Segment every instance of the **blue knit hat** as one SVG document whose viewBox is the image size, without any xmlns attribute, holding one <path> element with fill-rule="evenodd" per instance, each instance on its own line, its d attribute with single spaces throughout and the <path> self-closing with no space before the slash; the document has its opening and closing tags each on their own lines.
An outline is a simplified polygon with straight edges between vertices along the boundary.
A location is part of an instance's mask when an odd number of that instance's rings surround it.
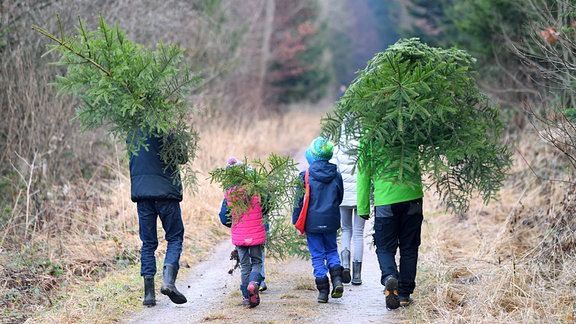
<svg viewBox="0 0 576 324">
<path fill-rule="evenodd" d="M 327 161 L 331 159 L 333 155 L 333 151 L 334 145 L 332 142 L 325 138 L 321 137 L 317 137 L 317 138 L 313 140 L 309 148 L 306 150 L 305 155 L 308 162 L 310 164 L 315 161 L 319 161 L 322 160 Z"/>
</svg>

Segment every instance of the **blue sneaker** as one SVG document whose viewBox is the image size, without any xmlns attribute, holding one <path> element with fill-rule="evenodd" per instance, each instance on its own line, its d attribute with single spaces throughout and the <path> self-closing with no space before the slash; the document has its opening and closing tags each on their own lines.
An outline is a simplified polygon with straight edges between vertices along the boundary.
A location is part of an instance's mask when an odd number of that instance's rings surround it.
<svg viewBox="0 0 576 324">
<path fill-rule="evenodd" d="M 259 287 L 259 291 L 262 292 L 267 290 L 267 286 L 264 280 L 262 282 L 261 280 Z"/>
</svg>

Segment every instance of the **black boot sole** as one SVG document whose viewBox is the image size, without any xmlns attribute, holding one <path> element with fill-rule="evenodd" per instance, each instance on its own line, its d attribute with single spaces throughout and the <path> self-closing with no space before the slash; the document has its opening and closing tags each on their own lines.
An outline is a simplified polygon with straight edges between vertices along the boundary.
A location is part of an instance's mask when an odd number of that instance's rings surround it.
<svg viewBox="0 0 576 324">
<path fill-rule="evenodd" d="M 343 295 L 344 287 L 342 285 L 338 285 L 334 287 L 332 292 L 331 295 L 332 298 L 341 298 Z"/>
<path fill-rule="evenodd" d="M 344 268 L 344 270 L 342 272 L 342 282 L 347 284 L 351 282 L 351 278 L 350 269 L 346 268 Z"/>
<path fill-rule="evenodd" d="M 152 307 L 156 305 L 155 299 L 154 301 L 145 301 L 143 302 L 143 306 Z"/>
<path fill-rule="evenodd" d="M 386 307 L 391 310 L 396 309 L 400 307 L 400 303 L 398 294 L 397 289 L 398 291 L 398 280 L 395 278 L 391 278 L 385 281 L 385 295 Z"/>
<path fill-rule="evenodd" d="M 177 291 L 169 288 L 163 288 L 162 290 L 161 288 L 161 293 L 169 297 L 172 302 L 176 304 L 183 304 L 187 302 L 187 301 L 186 297 Z"/>
</svg>

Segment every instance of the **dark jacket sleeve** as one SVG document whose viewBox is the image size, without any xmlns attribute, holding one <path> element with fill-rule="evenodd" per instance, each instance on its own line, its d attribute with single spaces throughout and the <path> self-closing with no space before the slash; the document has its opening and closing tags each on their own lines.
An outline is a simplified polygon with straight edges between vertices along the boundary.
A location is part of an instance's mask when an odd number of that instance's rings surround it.
<svg viewBox="0 0 576 324">
<path fill-rule="evenodd" d="M 228 216 L 230 212 L 228 208 L 227 202 L 225 198 L 224 198 L 222 202 L 221 209 L 219 213 L 220 220 L 222 224 L 228 227 L 231 227 L 231 221 L 229 216 Z"/>
<path fill-rule="evenodd" d="M 264 224 L 266 232 L 268 233 L 270 226 L 269 227 L 268 214 L 270 213 L 272 205 L 271 207 L 270 203 L 271 199 L 272 199 L 270 195 L 267 195 L 265 199 L 263 200 L 262 205 L 262 215 L 265 223 Z"/>
<path fill-rule="evenodd" d="M 302 210 L 305 191 L 305 187 L 304 180 L 305 171 L 304 171 L 300 173 L 300 186 L 297 187 L 295 195 L 295 200 L 293 208 L 292 219 L 292 224 L 295 225 L 298 220 L 301 210 Z"/>
<path fill-rule="evenodd" d="M 343 179 L 340 173 L 338 173 L 338 185 L 340 189 L 338 193 L 338 200 L 340 204 L 342 203 L 344 196 L 344 188 Z"/>
</svg>

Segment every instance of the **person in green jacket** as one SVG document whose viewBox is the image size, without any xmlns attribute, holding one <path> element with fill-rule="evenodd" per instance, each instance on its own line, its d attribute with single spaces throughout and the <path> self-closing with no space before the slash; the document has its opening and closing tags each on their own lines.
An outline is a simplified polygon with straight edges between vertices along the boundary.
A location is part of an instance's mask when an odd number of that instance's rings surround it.
<svg viewBox="0 0 576 324">
<path fill-rule="evenodd" d="M 415 182 L 420 185 L 410 186 L 395 180 L 398 174 L 377 175 L 373 168 L 363 167 L 371 164 L 369 151 L 364 161 L 358 160 L 357 189 L 357 207 L 358 215 L 367 220 L 370 214 L 371 195 L 373 194 L 374 216 L 374 243 L 376 247 L 376 253 L 381 273 L 381 284 L 385 287 L 386 303 L 387 309 L 395 309 L 401 306 L 409 306 L 412 301 L 410 297 L 414 290 L 419 246 L 421 241 L 421 227 L 423 220 L 422 204 L 423 192 L 420 178 Z M 397 265 L 395 259 L 397 248 L 400 252 L 399 269 Z"/>
</svg>

